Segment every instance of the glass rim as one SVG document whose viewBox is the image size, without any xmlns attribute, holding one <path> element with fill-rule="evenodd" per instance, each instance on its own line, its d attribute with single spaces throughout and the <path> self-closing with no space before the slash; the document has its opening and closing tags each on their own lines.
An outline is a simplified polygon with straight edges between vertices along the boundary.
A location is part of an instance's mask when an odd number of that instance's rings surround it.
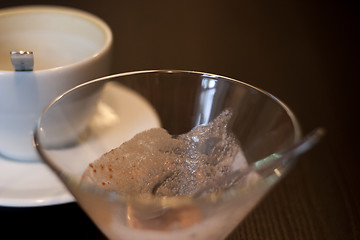
<svg viewBox="0 0 360 240">
<path fill-rule="evenodd" d="M 71 185 L 76 185 L 89 193 L 104 196 L 110 201 L 123 201 L 137 202 L 142 201 L 145 203 L 159 205 L 168 207 L 175 206 L 182 206 L 204 202 L 204 201 L 213 203 L 218 201 L 231 199 L 240 194 L 245 193 L 250 190 L 240 186 L 235 186 L 231 188 L 210 193 L 198 198 L 194 198 L 185 195 L 183 196 L 165 197 L 148 194 L 122 194 L 113 192 L 105 189 L 101 190 L 89 183 L 79 183 L 72 177 L 62 172 L 53 165 L 50 159 L 43 150 L 39 138 L 39 134 L 42 118 L 53 105 L 68 94 L 86 86 L 97 83 L 111 81 L 121 77 L 143 74 L 154 74 L 158 73 L 163 74 L 189 74 L 206 76 L 216 79 L 221 79 L 233 82 L 237 84 L 243 85 L 263 94 L 271 99 L 282 107 L 290 119 L 293 127 L 294 135 L 293 143 L 299 141 L 302 135 L 299 123 L 294 113 L 286 104 L 276 97 L 268 92 L 242 81 L 220 75 L 197 71 L 183 70 L 141 70 L 114 74 L 94 79 L 76 86 L 68 90 L 57 97 L 46 106 L 38 119 L 34 132 L 34 145 L 38 153 L 42 159 L 56 174 L 63 181 L 65 181 Z M 264 179 L 255 182 L 257 183 L 250 188 L 262 189 L 264 187 L 273 185 L 273 181 L 267 181 Z M 246 169 L 249 169 L 253 166 L 249 165 Z"/>
</svg>

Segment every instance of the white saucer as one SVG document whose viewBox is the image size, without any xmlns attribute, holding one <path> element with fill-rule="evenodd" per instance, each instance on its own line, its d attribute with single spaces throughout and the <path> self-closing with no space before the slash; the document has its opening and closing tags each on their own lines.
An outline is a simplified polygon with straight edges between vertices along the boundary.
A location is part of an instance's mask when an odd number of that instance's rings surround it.
<svg viewBox="0 0 360 240">
<path fill-rule="evenodd" d="M 28 207 L 54 205 L 76 201 L 73 197 L 66 189 L 57 177 L 45 164 L 41 162 L 25 163 L 8 160 L 0 157 L 0 206 L 19 207 Z M 160 121 L 154 109 L 138 95 L 118 85 L 111 84 L 104 89 L 105 93 L 99 105 L 103 108 L 112 110 L 116 114 L 121 116 L 122 121 L 129 123 L 133 123 L 132 118 L 134 115 L 143 114 L 144 121 L 142 125 L 137 122 L 133 127 L 137 129 L 140 127 L 147 128 L 160 126 Z M 114 105 L 115 99 L 117 103 L 124 103 L 122 106 Z M 122 114 L 119 111 L 127 112 L 127 114 Z"/>
<path fill-rule="evenodd" d="M 75 200 L 53 173 L 46 165 L 40 162 L 28 163 L 22 163 L 0 158 L 0 206 L 6 206 L 21 207 L 40 206 L 51 205 L 70 202 Z"/>
</svg>

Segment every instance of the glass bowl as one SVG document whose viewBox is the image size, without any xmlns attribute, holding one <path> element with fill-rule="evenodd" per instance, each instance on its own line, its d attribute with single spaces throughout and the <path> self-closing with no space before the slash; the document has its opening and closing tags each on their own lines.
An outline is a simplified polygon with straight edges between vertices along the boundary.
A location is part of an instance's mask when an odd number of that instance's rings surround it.
<svg viewBox="0 0 360 240">
<path fill-rule="evenodd" d="M 109 239 L 225 239 L 261 199 L 289 170 L 295 161 L 295 157 L 289 156 L 280 168 L 275 168 L 265 172 L 259 172 L 251 168 L 262 159 L 266 159 L 278 153 L 282 153 L 296 144 L 301 138 L 299 125 L 292 111 L 283 103 L 269 93 L 245 83 L 229 78 L 208 73 L 174 70 L 153 70 L 126 73 L 100 78 L 78 86 L 68 91 L 53 101 L 43 112 L 38 122 L 34 137 L 37 150 L 44 161 L 59 177 L 76 199 L 78 203 Z M 92 162 L 129 139 L 138 133 L 151 128 L 162 127 L 174 136 L 188 132 L 196 126 L 208 124 L 225 110 L 229 110 L 233 113 L 227 128 L 238 140 L 247 163 L 248 174 L 235 184 L 223 190 L 207 193 L 200 196 L 180 196 L 174 197 L 134 194 L 126 194 L 106 190 L 100 187 L 82 181 L 82 175 Z"/>
</svg>

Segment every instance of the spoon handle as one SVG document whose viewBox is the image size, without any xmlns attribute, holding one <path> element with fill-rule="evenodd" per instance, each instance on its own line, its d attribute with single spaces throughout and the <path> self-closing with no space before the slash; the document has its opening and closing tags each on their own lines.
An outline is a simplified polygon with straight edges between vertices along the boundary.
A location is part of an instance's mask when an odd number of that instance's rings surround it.
<svg viewBox="0 0 360 240">
<path fill-rule="evenodd" d="M 322 137 L 325 133 L 324 129 L 320 127 L 321 128 L 317 128 L 308 134 L 302 139 L 297 143 L 291 147 L 286 151 L 282 154 L 282 156 L 287 158 L 291 157 L 295 157 L 300 155 L 312 148 L 315 144 L 317 144 Z"/>
<path fill-rule="evenodd" d="M 275 153 L 263 159 L 257 161 L 253 163 L 245 169 L 237 170 L 223 177 L 218 181 L 214 184 L 201 189 L 194 194 L 194 198 L 199 197 L 205 193 L 210 191 L 219 189 L 224 190 L 229 188 L 238 182 L 238 181 L 252 172 L 257 172 L 261 176 L 265 177 L 267 175 L 274 174 L 274 171 L 278 176 L 282 175 L 282 171 L 285 167 L 289 160 L 294 158 L 307 151 L 310 149 L 321 139 L 325 132 L 323 128 L 318 128 L 306 135 L 306 136 L 282 153 Z"/>
<path fill-rule="evenodd" d="M 259 170 L 266 167 L 271 167 L 269 166 L 275 167 L 279 164 L 282 163 L 286 163 L 286 161 L 292 158 L 294 158 L 304 153 L 312 148 L 322 137 L 325 133 L 325 130 L 322 128 L 316 128 L 316 129 L 312 131 L 303 138 L 286 150 L 281 153 L 274 153 L 264 159 L 258 160 L 250 165 L 248 169 Z"/>
</svg>

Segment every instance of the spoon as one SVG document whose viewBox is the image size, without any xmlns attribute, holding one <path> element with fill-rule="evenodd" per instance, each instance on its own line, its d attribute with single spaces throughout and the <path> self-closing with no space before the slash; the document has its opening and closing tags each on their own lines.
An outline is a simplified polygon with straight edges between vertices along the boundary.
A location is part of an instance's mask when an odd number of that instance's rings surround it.
<svg viewBox="0 0 360 240">
<path fill-rule="evenodd" d="M 264 159 L 258 160 L 245 169 L 236 170 L 229 174 L 219 179 L 215 184 L 209 185 L 205 187 L 198 190 L 192 197 L 197 198 L 209 192 L 220 189 L 225 190 L 231 187 L 237 183 L 246 176 L 252 172 L 256 172 L 260 175 L 263 176 L 267 174 L 272 174 L 274 173 L 279 176 L 281 175 L 281 170 L 288 161 L 290 159 L 296 157 L 312 148 L 321 138 L 324 135 L 325 131 L 323 128 L 317 128 L 311 132 L 302 139 L 293 145 L 282 153 L 276 153 L 272 154 Z"/>
<path fill-rule="evenodd" d="M 208 185 L 200 189 L 190 196 L 194 199 L 199 198 L 209 193 L 219 190 L 225 190 L 237 184 L 242 179 L 251 173 L 256 172 L 262 176 L 273 174 L 281 175 L 282 168 L 290 159 L 298 156 L 313 147 L 321 138 L 325 132 L 323 128 L 317 128 L 282 153 L 275 153 L 265 158 L 255 162 L 245 169 L 236 170 L 225 176 L 219 179 L 216 183 Z M 147 212 L 141 207 L 141 213 L 138 217 L 139 220 L 146 220 L 153 219 L 165 214 L 167 213 L 166 207 L 160 206 L 155 206 L 151 207 L 147 206 Z M 168 174 L 163 180 L 156 184 L 151 194 L 155 195 L 157 190 L 166 180 L 172 176 L 172 174 Z M 134 208 L 133 211 L 139 211 Z"/>
</svg>

